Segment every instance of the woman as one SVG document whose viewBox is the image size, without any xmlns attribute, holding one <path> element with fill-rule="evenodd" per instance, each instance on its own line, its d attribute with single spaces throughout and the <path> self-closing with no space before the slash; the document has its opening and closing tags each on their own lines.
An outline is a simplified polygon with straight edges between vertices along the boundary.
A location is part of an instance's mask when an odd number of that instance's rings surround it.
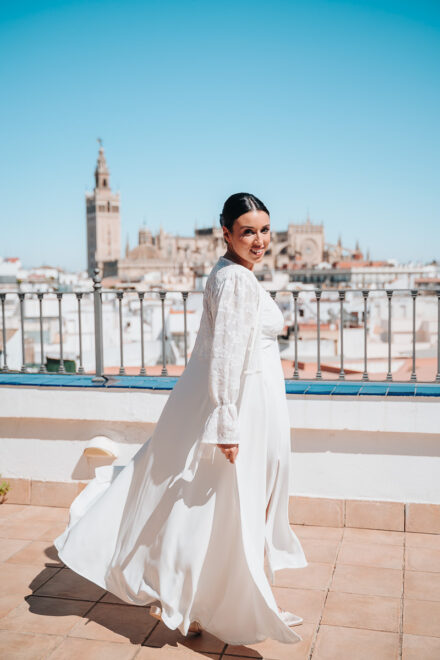
<svg viewBox="0 0 440 660">
<path fill-rule="evenodd" d="M 220 219 L 227 247 L 226 254 L 218 259 L 206 282 L 200 327 L 189 362 L 168 398 L 154 432 L 126 466 L 97 468 L 95 477 L 72 504 L 68 528 L 55 541 L 61 560 L 75 571 L 129 603 L 143 605 L 159 600 L 162 607 L 150 607 L 150 612 L 172 629 L 178 628 L 183 634 L 204 629 L 230 644 L 256 643 L 268 637 L 290 644 L 302 639 L 289 627 L 303 622 L 299 617 L 278 609 L 263 567 L 265 550 L 271 582 L 275 569 L 303 567 L 307 564 L 301 547 L 288 522 L 288 491 L 290 448 L 290 428 L 277 336 L 285 325 L 281 311 L 253 274 L 253 267 L 261 261 L 270 241 L 270 217 L 266 206 L 252 194 L 240 193 L 227 198 Z"/>
</svg>

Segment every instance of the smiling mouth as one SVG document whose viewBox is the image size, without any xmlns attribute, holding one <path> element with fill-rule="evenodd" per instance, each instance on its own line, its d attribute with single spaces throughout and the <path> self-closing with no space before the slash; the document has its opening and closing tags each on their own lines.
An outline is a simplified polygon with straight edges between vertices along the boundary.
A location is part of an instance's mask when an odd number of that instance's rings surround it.
<svg viewBox="0 0 440 660">
<path fill-rule="evenodd" d="M 260 249 L 256 250 L 255 249 L 251 249 L 251 252 L 257 256 L 259 256 L 263 254 L 264 253 L 264 249 Z"/>
</svg>

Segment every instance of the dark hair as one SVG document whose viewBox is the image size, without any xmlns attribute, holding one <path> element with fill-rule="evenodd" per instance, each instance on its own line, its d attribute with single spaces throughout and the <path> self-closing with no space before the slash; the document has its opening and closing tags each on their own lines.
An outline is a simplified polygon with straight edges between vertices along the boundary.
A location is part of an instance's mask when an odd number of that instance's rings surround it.
<svg viewBox="0 0 440 660">
<path fill-rule="evenodd" d="M 265 212 L 270 215 L 268 210 L 261 200 L 249 193 L 242 193 L 244 192 L 231 195 L 224 204 L 222 212 L 220 215 L 220 222 L 221 226 L 225 226 L 229 231 L 232 231 L 232 227 L 235 220 L 243 214 L 253 210 L 260 210 Z"/>
</svg>

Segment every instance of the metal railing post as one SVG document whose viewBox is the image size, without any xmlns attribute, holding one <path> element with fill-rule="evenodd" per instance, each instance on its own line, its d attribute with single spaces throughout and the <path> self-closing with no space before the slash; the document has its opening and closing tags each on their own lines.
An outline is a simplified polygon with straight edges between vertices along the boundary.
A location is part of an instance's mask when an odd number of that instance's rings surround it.
<svg viewBox="0 0 440 660">
<path fill-rule="evenodd" d="M 340 367 L 339 380 L 345 380 L 344 363 L 344 348 L 343 344 L 344 334 L 344 321 L 343 317 L 344 311 L 343 304 L 345 300 L 345 290 L 339 291 L 338 292 L 340 304 Z"/>
<path fill-rule="evenodd" d="M 84 374 L 83 360 L 82 343 L 82 330 L 81 307 L 81 302 L 83 294 L 82 292 L 76 292 L 78 311 L 78 319 L 79 341 L 79 366 L 77 372 L 79 374 Z"/>
<path fill-rule="evenodd" d="M 413 383 L 417 380 L 416 371 L 416 299 L 418 294 L 418 290 L 414 289 L 410 291 L 411 293 L 413 303 L 412 308 L 412 370 L 410 379 Z"/>
<path fill-rule="evenodd" d="M 390 289 L 386 289 L 386 293 L 388 300 L 388 371 L 386 377 L 387 382 L 392 380 L 392 365 L 391 360 L 392 362 L 391 352 L 392 354 L 391 345 L 391 335 L 392 329 L 391 320 L 392 310 L 391 303 L 393 292 L 394 291 Z"/>
<path fill-rule="evenodd" d="M 187 340 L 187 306 L 188 292 L 186 291 L 182 291 L 183 302 L 184 310 L 184 350 L 185 368 L 187 365 L 187 355 L 188 351 Z"/>
<path fill-rule="evenodd" d="M 437 310 L 437 367 L 436 382 L 440 382 L 440 290 L 437 290 L 436 293 L 438 301 Z"/>
<path fill-rule="evenodd" d="M 22 359 L 21 372 L 27 372 L 26 366 L 25 359 L 25 348 L 24 325 L 24 303 L 25 293 L 21 292 L 18 293 L 20 304 L 20 317 L 21 335 L 21 339 Z"/>
<path fill-rule="evenodd" d="M 92 379 L 92 382 L 97 383 L 104 383 L 108 380 L 103 374 L 103 344 L 102 321 L 102 314 L 101 279 L 99 275 L 99 268 L 94 269 L 93 285 L 94 307 L 94 323 L 95 345 L 95 375 Z"/>
<path fill-rule="evenodd" d="M 2 371 L 5 372 L 9 371 L 7 364 L 7 335 L 6 331 L 5 312 L 5 303 L 6 293 L 0 293 L 0 297 L 2 310 L 2 328 L 3 350 L 3 362 Z"/>
<path fill-rule="evenodd" d="M 293 379 L 299 379 L 298 360 L 298 316 L 297 312 L 298 298 L 298 291 L 292 291 L 292 294 L 294 302 L 294 368 Z"/>
<path fill-rule="evenodd" d="M 368 300 L 369 290 L 365 289 L 362 292 L 364 303 L 364 371 L 362 377 L 363 382 L 369 380 L 367 364 L 367 349 L 368 327 L 367 319 L 368 315 L 367 302 Z"/>
<path fill-rule="evenodd" d="M 315 378 L 318 379 L 322 379 L 321 366 L 320 341 L 320 305 L 322 293 L 322 290 L 319 288 L 315 290 L 317 309 L 317 370 Z"/>
<path fill-rule="evenodd" d="M 143 325 L 144 327 L 143 304 L 145 292 L 138 292 L 138 294 L 140 305 L 140 322 L 141 344 L 141 367 L 139 375 L 145 376 L 146 374 L 144 355 L 144 332 Z"/>
<path fill-rule="evenodd" d="M 64 361 L 63 350 L 63 344 L 62 321 L 62 300 L 63 292 L 57 292 L 56 294 L 58 301 L 59 315 L 58 313 L 59 321 L 59 329 L 60 351 L 60 360 L 59 364 L 58 373 L 65 373 Z"/>
<path fill-rule="evenodd" d="M 123 362 L 123 326 L 122 311 L 122 307 L 123 291 L 117 291 L 116 293 L 117 295 L 119 311 L 119 318 L 120 352 L 120 362 L 119 375 L 125 375 L 125 370 Z"/>
<path fill-rule="evenodd" d="M 165 303 L 166 291 L 159 291 L 160 296 L 162 311 L 162 365 L 161 376 L 168 376 L 166 364 L 166 359 L 165 336 Z"/>
<path fill-rule="evenodd" d="M 46 373 L 47 371 L 44 362 L 44 355 L 43 332 L 43 314 L 42 305 L 44 293 L 40 292 L 37 292 L 37 296 L 39 301 L 39 319 L 40 341 L 40 362 L 39 373 Z"/>
</svg>

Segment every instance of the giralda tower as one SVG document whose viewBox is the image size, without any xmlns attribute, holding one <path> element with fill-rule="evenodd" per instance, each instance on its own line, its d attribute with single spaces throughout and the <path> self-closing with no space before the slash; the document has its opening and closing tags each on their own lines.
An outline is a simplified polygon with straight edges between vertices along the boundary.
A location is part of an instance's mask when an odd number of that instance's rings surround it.
<svg viewBox="0 0 440 660">
<path fill-rule="evenodd" d="M 100 145 L 98 158 L 95 173 L 95 187 L 92 193 L 86 193 L 87 237 L 87 267 L 89 276 L 93 276 L 93 269 L 99 267 L 103 276 L 117 275 L 118 261 L 120 257 L 121 243 L 120 236 L 121 232 L 120 221 L 120 198 L 119 193 L 113 193 L 110 186 L 110 175 L 101 141 L 99 140 Z"/>
</svg>

